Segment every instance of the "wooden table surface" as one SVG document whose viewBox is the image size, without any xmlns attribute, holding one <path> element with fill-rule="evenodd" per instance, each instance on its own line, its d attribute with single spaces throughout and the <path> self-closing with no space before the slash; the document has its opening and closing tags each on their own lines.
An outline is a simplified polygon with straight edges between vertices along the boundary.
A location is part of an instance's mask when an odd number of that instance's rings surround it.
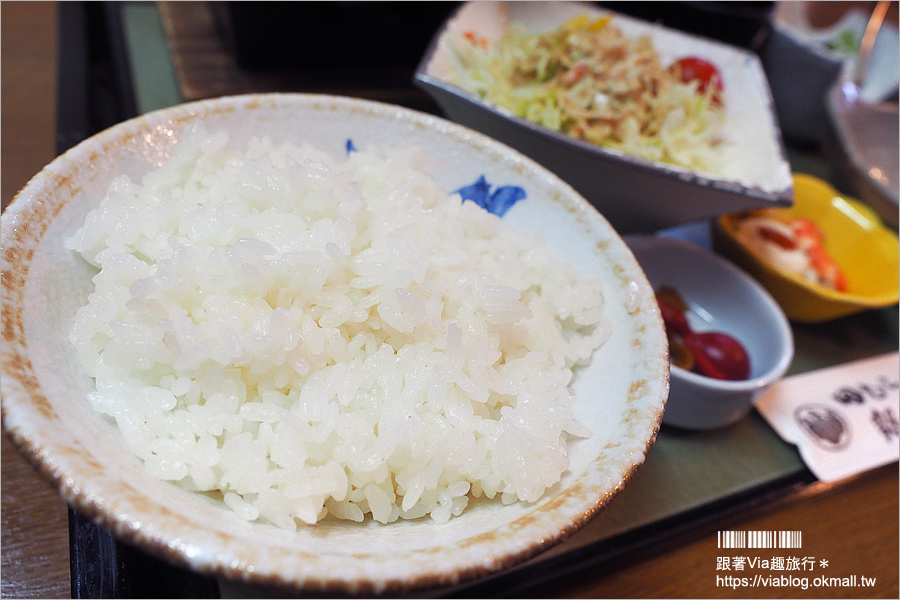
<svg viewBox="0 0 900 600">
<path fill-rule="evenodd" d="M 699 531 L 677 537 L 649 551 L 533 592 L 533 597 L 697 598 L 701 597 L 822 598 L 841 597 L 898 598 L 898 586 L 898 509 L 898 468 L 894 464 L 835 485 L 816 484 L 801 493 Z M 51 2 L 2 2 L 2 201 L 4 209 L 21 186 L 55 156 L 56 56 L 56 5 Z M 4 435 L 2 449 L 2 598 L 70 598 L 67 516 L 66 505 L 19 454 Z M 733 589 L 725 586 L 724 576 L 740 576 L 745 573 L 721 570 L 719 557 L 736 555 L 734 551 L 717 550 L 716 530 L 802 530 L 803 548 L 793 554 L 829 563 L 811 572 L 763 572 L 764 576 L 806 576 L 811 586 L 805 590 L 800 586 Z M 876 579 L 873 587 L 814 586 L 814 576 L 847 577 L 853 574 Z M 747 550 L 739 554 L 764 558 L 791 555 L 787 550 Z"/>
</svg>

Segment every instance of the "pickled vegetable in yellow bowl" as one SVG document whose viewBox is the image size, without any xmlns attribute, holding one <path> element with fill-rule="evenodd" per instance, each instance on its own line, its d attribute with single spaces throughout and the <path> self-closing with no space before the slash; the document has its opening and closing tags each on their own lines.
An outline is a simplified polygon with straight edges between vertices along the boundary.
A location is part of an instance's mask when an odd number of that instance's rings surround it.
<svg viewBox="0 0 900 600">
<path fill-rule="evenodd" d="M 714 248 L 759 280 L 782 307 L 789 319 L 798 322 L 817 323 L 837 318 L 869 309 L 890 306 L 897 303 L 900 295 L 900 246 L 896 233 L 886 227 L 869 207 L 840 193 L 824 181 L 808 175 L 794 173 L 793 180 L 795 202 L 792 207 L 767 209 L 719 217 L 714 228 Z M 763 216 L 787 223 L 798 218 L 811 219 L 823 233 L 825 249 L 838 265 L 846 278 L 846 290 L 838 291 L 811 281 L 800 274 L 775 265 L 756 248 L 746 243 L 738 233 L 739 222 L 750 216 Z"/>
</svg>

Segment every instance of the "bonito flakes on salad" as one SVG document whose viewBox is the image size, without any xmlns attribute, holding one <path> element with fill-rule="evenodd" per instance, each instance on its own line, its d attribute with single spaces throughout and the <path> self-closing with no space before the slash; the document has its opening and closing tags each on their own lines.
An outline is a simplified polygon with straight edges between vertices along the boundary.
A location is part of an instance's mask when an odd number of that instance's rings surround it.
<svg viewBox="0 0 900 600">
<path fill-rule="evenodd" d="M 715 65 L 696 57 L 685 57 L 670 65 L 663 65 L 650 37 L 627 38 L 612 22 L 610 16 L 595 18 L 584 15 L 571 19 L 551 33 L 532 34 L 524 32 L 519 23 L 512 23 L 500 40 L 490 41 L 468 31 L 452 44 L 460 67 L 452 77 L 453 83 L 524 118 L 562 133 L 649 160 L 672 164 L 698 171 L 717 172 L 715 147 L 722 142 L 721 129 L 724 122 L 724 92 L 722 79 Z"/>
</svg>

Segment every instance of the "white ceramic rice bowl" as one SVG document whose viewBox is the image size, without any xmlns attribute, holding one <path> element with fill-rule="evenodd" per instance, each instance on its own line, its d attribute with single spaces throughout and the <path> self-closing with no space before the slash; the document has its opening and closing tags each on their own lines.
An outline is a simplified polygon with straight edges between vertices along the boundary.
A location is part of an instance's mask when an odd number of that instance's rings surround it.
<svg viewBox="0 0 900 600">
<path fill-rule="evenodd" d="M 16 445 L 55 486 L 70 504 L 125 540 L 157 556 L 208 575 L 252 583 L 347 593 L 378 593 L 458 584 L 515 565 L 563 540 L 589 520 L 616 495 L 643 462 L 656 437 L 668 392 L 668 355 L 663 326 L 649 284 L 630 251 L 604 218 L 554 175 L 500 143 L 447 121 L 394 106 L 338 97 L 276 94 L 231 97 L 178 106 L 133 119 L 92 137 L 55 160 L 28 183 L 2 217 L 2 297 L 3 301 L 2 412 L 4 429 Z M 153 478 L 127 449 L 116 427 L 91 409 L 86 399 L 93 383 L 79 367 L 67 335 L 70 320 L 91 289 L 92 268 L 62 245 L 105 194 L 111 178 L 124 173 L 137 178 L 170 157 L 185 128 L 201 119 L 211 133 L 225 128 L 235 141 L 265 134 L 277 140 L 305 141 L 336 154 L 344 152 L 348 138 L 356 145 L 417 144 L 448 166 L 432 174 L 450 192 L 484 175 L 492 182 L 522 186 L 528 195 L 503 217 L 523 229 L 543 232 L 551 251 L 607 283 L 607 304 L 614 328 L 611 338 L 575 376 L 576 416 L 594 432 L 591 438 L 570 442 L 570 468 L 561 481 L 535 503 L 478 502 L 443 526 L 426 519 L 389 524 L 325 522 L 293 532 L 241 520 L 224 505 Z"/>
</svg>

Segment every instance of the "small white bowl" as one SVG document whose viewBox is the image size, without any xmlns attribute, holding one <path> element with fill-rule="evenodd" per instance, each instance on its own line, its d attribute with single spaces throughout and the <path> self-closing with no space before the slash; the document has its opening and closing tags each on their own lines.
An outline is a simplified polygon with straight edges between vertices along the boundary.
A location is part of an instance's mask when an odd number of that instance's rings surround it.
<svg viewBox="0 0 900 600">
<path fill-rule="evenodd" d="M 698 56 L 714 62 L 724 78 L 726 120 L 724 134 L 722 173 L 710 174 L 643 159 L 578 139 L 537 124 L 451 83 L 457 64 L 451 42 L 470 32 L 490 41 L 501 37 L 508 23 L 518 22 L 529 32 L 551 32 L 571 17 L 583 14 L 598 16 L 611 13 L 584 2 L 470 2 L 464 3 L 436 34 L 414 77 L 414 83 L 431 95 L 450 118 L 515 148 L 557 174 L 593 204 L 620 233 L 645 233 L 706 218 L 756 208 L 791 205 L 793 200 L 790 173 L 770 91 L 759 57 L 748 51 L 652 23 L 616 14 L 612 23 L 631 39 L 649 35 L 664 65 L 684 56 Z"/>
<path fill-rule="evenodd" d="M 697 374 L 674 365 L 670 367 L 670 394 L 663 423 L 681 428 L 698 430 L 722 427 L 738 421 L 748 413 L 759 395 L 784 375 L 793 360 L 794 346 L 792 331 L 784 313 L 768 292 L 751 277 L 723 258 L 692 243 L 665 237 L 636 235 L 626 236 L 625 240 L 644 270 L 654 290 L 666 286 L 676 288 L 689 306 L 688 321 L 696 331 L 720 331 L 730 334 L 741 342 L 750 357 L 751 377 L 743 381 L 723 381 Z"/>
</svg>

